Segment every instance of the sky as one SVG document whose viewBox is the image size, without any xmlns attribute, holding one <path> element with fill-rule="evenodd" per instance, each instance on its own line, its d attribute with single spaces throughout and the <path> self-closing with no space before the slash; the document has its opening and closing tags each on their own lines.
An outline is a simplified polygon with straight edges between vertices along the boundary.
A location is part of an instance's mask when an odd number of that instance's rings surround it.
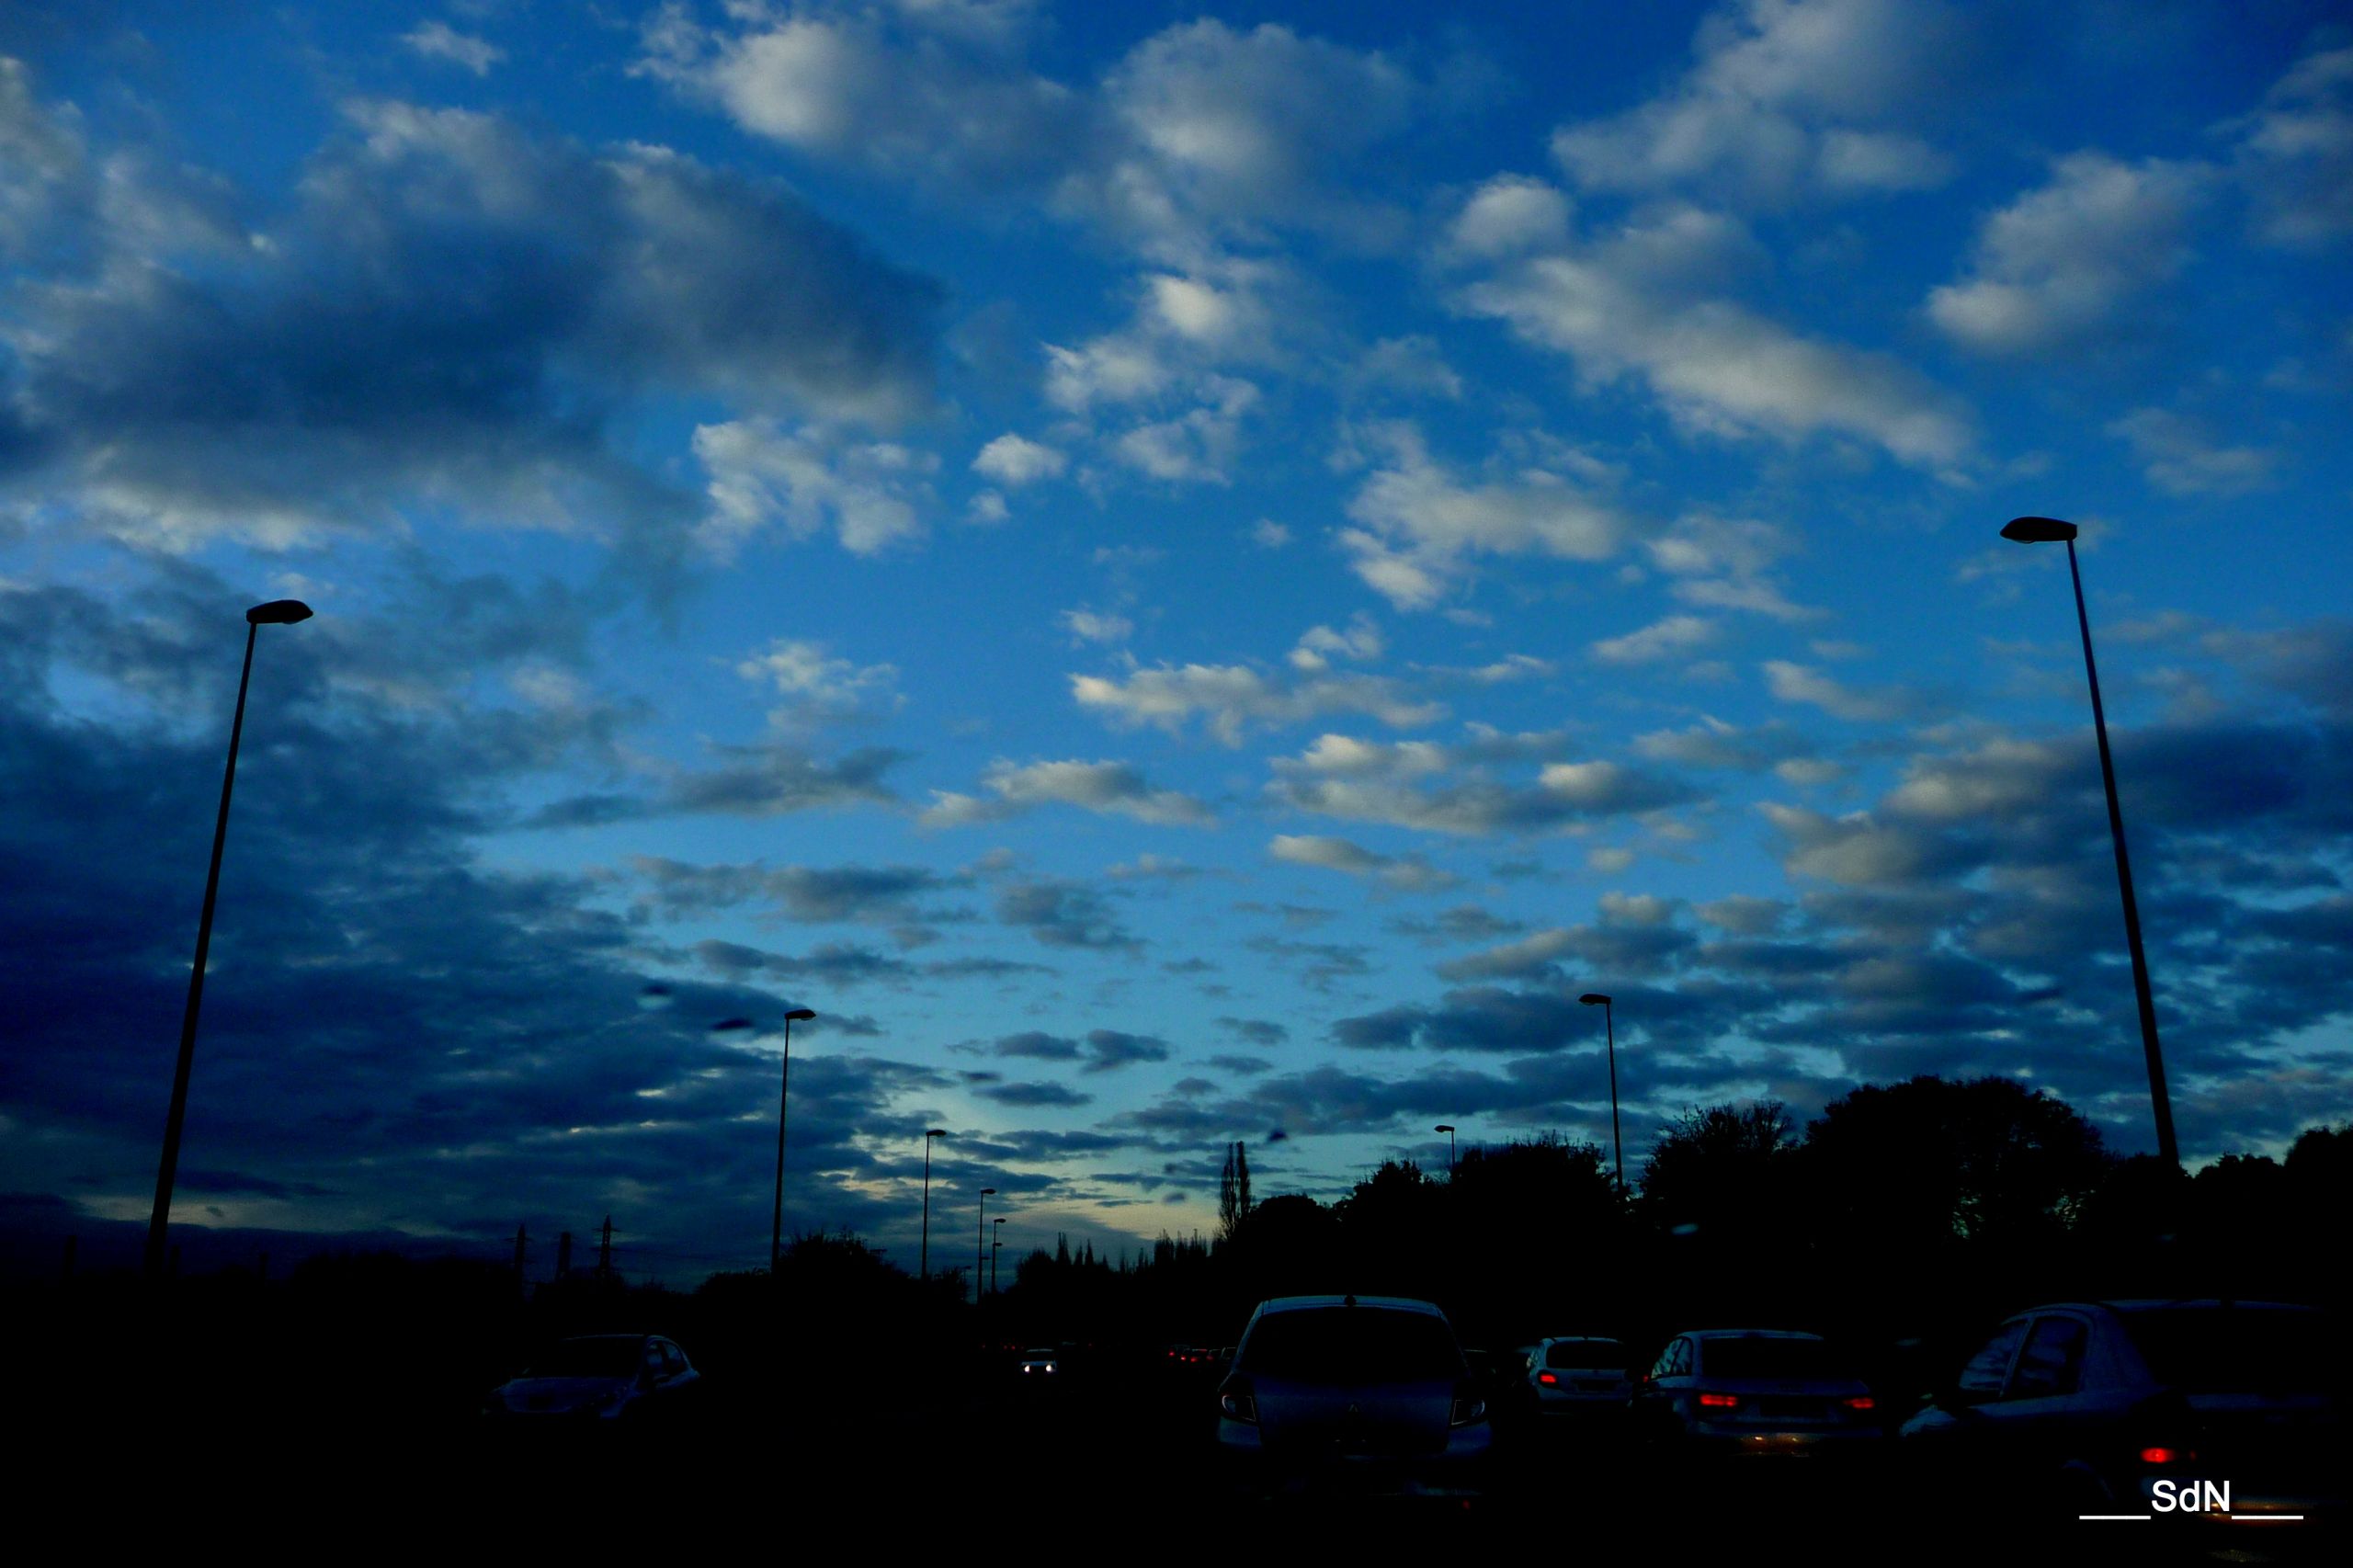
<svg viewBox="0 0 2353 1568">
<path fill-rule="evenodd" d="M 1553 1130 L 1611 1146 L 1607 992 L 1629 1169 L 1688 1108 L 1769 1096 L 1802 1119 L 1860 1083 L 1999 1073 L 2066 1098 L 2127 1154 L 2155 1142 L 2065 551 L 1998 537 L 2020 513 L 2074 520 L 2184 1157 L 2280 1151 L 2301 1128 L 2353 1117 L 2353 30 L 2328 4 L 1734 0 L 1710 5 L 1062 6 L 1027 0 L 290 6 L 31 2 L 0 10 L 0 1219 L 27 1233 L 143 1225 L 151 1199 L 248 604 L 294 596 L 317 616 L 258 636 L 174 1215 L 183 1231 L 387 1237 L 468 1250 L 612 1221 L 625 1271 L 677 1281 L 767 1258 L 785 1011 L 792 1007 L 785 1226 L 847 1227 L 916 1265 L 927 1127 L 935 1263 L 968 1259 L 980 1187 L 1018 1250 L 1065 1233 L 1106 1252 L 1212 1228 L 1226 1145 L 1245 1142 L 1257 1192 L 1336 1197 L 1380 1163 Z"/>
</svg>

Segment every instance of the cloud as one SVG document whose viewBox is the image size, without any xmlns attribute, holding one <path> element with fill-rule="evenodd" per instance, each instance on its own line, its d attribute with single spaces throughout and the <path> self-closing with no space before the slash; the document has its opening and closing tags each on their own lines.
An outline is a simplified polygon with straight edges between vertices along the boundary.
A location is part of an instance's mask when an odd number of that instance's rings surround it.
<svg viewBox="0 0 2353 1568">
<path fill-rule="evenodd" d="M 1886 355 L 1806 336 L 1756 312 L 1719 291 L 1730 269 L 1746 265 L 1755 243 L 1731 220 L 1688 207 L 1643 215 L 1599 241 L 1517 259 L 1460 290 L 1460 307 L 1474 315 L 1501 319 L 1528 342 L 1571 355 L 1586 381 L 1599 385 L 1633 376 L 1689 430 L 1735 437 L 1766 436 L 1794 441 L 1824 434 L 1861 440 L 1910 465 L 1941 470 L 1963 461 L 1975 442 L 1972 418 L 1963 405 L 1904 364 Z"/>
<path fill-rule="evenodd" d="M 1714 641 L 1719 631 L 1716 623 L 1696 616 L 1674 615 L 1620 637 L 1597 641 L 1588 645 L 1592 656 L 1604 663 L 1624 665 L 1654 663 L 1694 652 Z"/>
<path fill-rule="evenodd" d="M 665 815 L 708 812 L 753 818 L 857 805 L 894 803 L 898 798 L 882 781 L 884 773 L 907 758 L 907 754 L 887 747 L 862 747 L 831 759 L 822 759 L 801 746 L 779 742 L 756 744 L 715 744 L 710 747 L 720 765 L 707 768 L 660 767 L 659 787 L 650 792 L 575 794 L 561 797 L 532 812 L 522 825 L 540 828 L 590 826 Z"/>
<path fill-rule="evenodd" d="M 1355 711 L 1398 728 L 1424 725 L 1444 715 L 1441 704 L 1418 699 L 1392 678 L 1358 674 L 1311 674 L 1293 678 L 1269 675 L 1248 665 L 1161 665 L 1135 670 L 1124 679 L 1078 675 L 1069 677 L 1077 703 L 1128 729 L 1148 723 L 1176 734 L 1196 716 L 1225 745 L 1238 745 L 1247 731 L 1301 723 L 1326 713 Z"/>
<path fill-rule="evenodd" d="M 1216 1020 L 1220 1027 L 1226 1029 L 1246 1043 L 1267 1048 L 1276 1047 L 1288 1042 L 1290 1031 L 1285 1025 L 1270 1020 L 1239 1017 L 1225 1016 Z"/>
<path fill-rule="evenodd" d="M 1812 706 L 1853 722 L 1873 723 L 1896 722 L 1920 714 L 1923 703 L 1913 692 L 1891 686 L 1863 690 L 1845 685 L 1813 668 L 1788 661 L 1774 660 L 1761 665 L 1773 697 L 1780 701 Z"/>
<path fill-rule="evenodd" d="M 983 784 L 997 797 L 992 801 L 945 791 L 935 791 L 936 801 L 919 819 L 926 826 L 945 827 L 995 821 L 1046 804 L 1062 803 L 1094 812 L 1123 815 L 1155 825 L 1214 825 L 1215 814 L 1206 804 L 1179 791 L 1152 789 L 1133 765 L 1110 761 L 1086 762 L 1073 760 L 1018 765 L 999 759 L 983 774 Z"/>
<path fill-rule="evenodd" d="M 1519 736 L 1475 729 L 1470 741 L 1450 747 L 1423 741 L 1383 746 L 1333 734 L 1322 737 L 1297 758 L 1277 758 L 1269 795 L 1292 809 L 1324 815 L 1463 835 L 1541 832 L 1582 822 L 1654 811 L 1695 798 L 1695 790 L 1677 780 L 1609 761 L 1544 761 L 1532 783 L 1509 784 L 1492 778 L 1491 765 L 1557 756 L 1565 741 L 1556 733 Z M 1449 774 L 1455 781 L 1432 784 L 1426 780 Z"/>
<path fill-rule="evenodd" d="M 427 21 L 400 37 L 400 41 L 420 55 L 451 63 L 479 77 L 486 77 L 492 68 L 505 60 L 507 52 L 480 37 L 460 33 L 438 19 Z"/>
<path fill-rule="evenodd" d="M 1972 20 L 1962 7 L 1891 0 L 1746 0 L 1715 9 L 1700 25 L 1688 74 L 1669 91 L 1616 118 L 1564 127 L 1552 137 L 1552 154 L 1585 189 L 1648 193 L 1692 187 L 1763 205 L 1891 193 L 1938 187 L 1955 173 L 1954 160 L 1904 127 L 1904 119 L 1927 102 L 1959 92 L 1970 68 Z"/>
<path fill-rule="evenodd" d="M 387 527 L 401 505 L 454 508 L 481 522 L 659 532 L 684 524 L 687 500 L 608 440 L 605 415 L 672 392 L 834 419 L 892 421 L 930 404 L 937 287 L 887 264 L 779 185 L 720 172 L 654 146 L 600 148 L 529 135 L 492 116 L 378 101 L 347 104 L 340 131 L 307 162 L 293 200 L 235 248 L 182 255 L 184 230 L 94 221 L 79 240 L 105 258 L 97 269 L 28 294 L 9 337 L 17 363 L 8 403 L 20 433 L 0 451 L 0 494 L 34 493 L 119 534 L 179 549 L 227 533 L 275 547 L 354 527 Z"/>
<path fill-rule="evenodd" d="M 1008 433 L 987 442 L 971 465 L 973 471 L 1014 488 L 1063 474 L 1068 466 L 1067 456 L 1056 449 Z"/>
<path fill-rule="evenodd" d="M 647 884 L 646 906 L 670 918 L 756 904 L 776 916 L 797 922 L 899 926 L 940 918 L 925 901 L 966 887 L 967 879 L 913 866 L 770 867 L 756 861 L 745 864 L 694 865 L 662 857 L 632 856 L 626 861 L 630 870 Z"/>
<path fill-rule="evenodd" d="M 972 1091 L 980 1096 L 1005 1105 L 1026 1108 L 1074 1108 L 1092 1103 L 1093 1096 L 1051 1082 L 1029 1082 L 993 1085 L 980 1087 Z"/>
<path fill-rule="evenodd" d="M 2143 330 L 2145 312 L 2137 308 L 2149 293 L 2178 274 L 2189 257 L 2188 231 L 2207 198 L 2214 172 L 2206 165 L 2152 158 L 2132 165 L 2100 152 L 2079 152 L 2056 160 L 2049 182 L 1987 218 L 1980 229 L 1969 279 L 1932 290 L 1927 304 L 1930 319 L 1961 347 L 1987 356 L 2020 358 L 2039 358 L 2112 342 Z"/>
<path fill-rule="evenodd" d="M 999 891 L 996 906 L 997 918 L 1006 926 L 1026 929 L 1040 944 L 1067 949 L 1139 952 L 1144 944 L 1119 924 L 1103 896 L 1081 883 L 1055 879 L 1037 879 L 1010 882 Z"/>
<path fill-rule="evenodd" d="M 1534 466 L 1518 467 L 1508 478 L 1465 483 L 1431 458 L 1417 428 L 1393 422 L 1366 433 L 1379 456 L 1375 468 L 1347 503 L 1347 515 L 1358 527 L 1341 530 L 1338 539 L 1357 574 L 1399 609 L 1431 608 L 1470 574 L 1470 560 L 1482 555 L 1536 556 L 1590 562 L 1608 559 L 1619 550 L 1627 526 L 1622 517 L 1556 471 Z"/>
<path fill-rule="evenodd" d="M 2108 425 L 2107 432 L 2128 442 L 2143 466 L 2144 475 L 2153 486 L 2171 495 L 2239 495 L 2270 486 L 2281 460 L 2279 451 L 2252 447 L 2222 445 L 2205 422 L 2165 409 L 2151 407 L 2134 410 Z"/>
<path fill-rule="evenodd" d="M 2236 124 L 2238 169 L 2255 199 L 2258 234 L 2273 244 L 2316 250 L 2353 233 L 2353 46 L 2321 46 L 2299 60 L 2267 94 L 2260 108 Z"/>
<path fill-rule="evenodd" d="M 1278 835 L 1269 842 L 1268 852 L 1277 861 L 1336 870 L 1347 875 L 1373 879 L 1399 891 L 1427 892 L 1452 886 L 1460 880 L 1416 855 L 1391 856 L 1377 854 L 1342 838 L 1309 835 Z"/>
<path fill-rule="evenodd" d="M 1506 174 L 1488 180 L 1469 199 L 1449 226 L 1445 243 L 1449 251 L 1460 256 L 1489 259 L 1531 250 L 1553 250 L 1566 244 L 1570 233 L 1570 203 L 1558 188 L 1542 180 Z"/>
<path fill-rule="evenodd" d="M 862 666 L 827 654 L 823 643 L 779 637 L 763 649 L 736 662 L 735 672 L 749 682 L 772 688 L 784 701 L 768 714 L 771 724 L 790 730 L 815 723 L 836 722 L 869 710 L 899 707 L 904 701 L 894 690 L 899 671 L 889 664 Z"/>
<path fill-rule="evenodd" d="M 1097 1028 L 1089 1031 L 1085 1040 L 1085 1051 L 1089 1059 L 1085 1072 L 1098 1073 L 1115 1071 L 1140 1062 L 1155 1062 L 1168 1061 L 1171 1051 L 1166 1041 L 1156 1037 Z"/>
<path fill-rule="evenodd" d="M 934 503 L 927 477 L 937 467 L 936 458 L 897 443 L 858 441 L 821 427 L 788 429 L 771 421 L 753 420 L 697 426 L 693 436 L 694 453 L 710 476 L 706 491 L 711 505 L 699 534 L 706 546 L 729 560 L 745 541 L 776 528 L 797 541 L 831 528 L 844 549 L 859 555 L 878 555 L 922 539 L 927 531 L 924 517 Z"/>
</svg>

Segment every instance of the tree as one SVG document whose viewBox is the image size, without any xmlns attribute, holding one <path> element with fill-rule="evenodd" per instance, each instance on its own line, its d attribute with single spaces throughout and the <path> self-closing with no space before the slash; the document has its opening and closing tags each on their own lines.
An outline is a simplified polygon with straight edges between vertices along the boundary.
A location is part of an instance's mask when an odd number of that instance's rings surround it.
<svg viewBox="0 0 2353 1568">
<path fill-rule="evenodd" d="M 1692 1226 L 1706 1234 L 1756 1228 L 1782 1229 L 1780 1210 L 1788 1199 L 1790 1169 L 1798 1142 L 1793 1123 L 1781 1101 L 1768 1099 L 1743 1105 L 1729 1103 L 1688 1109 L 1657 1140 L 1644 1164 L 1639 1201 L 1645 1215 L 1663 1227 Z"/>
<path fill-rule="evenodd" d="M 1237 1240 L 1250 1214 L 1252 1208 L 1249 1174 L 1245 1145 L 1238 1142 L 1229 1146 L 1220 1179 L 1220 1217 L 1219 1240 L 1229 1245 Z"/>
</svg>

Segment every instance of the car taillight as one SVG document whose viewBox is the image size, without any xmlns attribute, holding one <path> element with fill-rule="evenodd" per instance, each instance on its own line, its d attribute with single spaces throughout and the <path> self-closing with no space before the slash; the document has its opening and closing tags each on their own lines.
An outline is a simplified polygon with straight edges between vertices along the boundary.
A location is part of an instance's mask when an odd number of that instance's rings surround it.
<svg viewBox="0 0 2353 1568">
<path fill-rule="evenodd" d="M 1540 1384 L 1547 1386 L 1556 1386 L 1560 1381 L 1554 1373 L 1548 1371 L 1539 1373 L 1538 1381 Z"/>
<path fill-rule="evenodd" d="M 2196 1451 L 2184 1448 L 2151 1444 L 2140 1449 L 2138 1456 L 2142 1464 L 2154 1468 L 2164 1468 L 2194 1463 L 2197 1458 Z"/>
<path fill-rule="evenodd" d="M 1487 1406 L 1484 1399 L 1472 1385 L 1458 1384 L 1449 1412 L 1449 1427 L 1460 1427 L 1476 1424 L 1487 1419 Z"/>
<path fill-rule="evenodd" d="M 1741 1406 L 1741 1397 L 1735 1394 L 1720 1392 L 1701 1392 L 1697 1395 L 1697 1402 L 1703 1409 L 1735 1410 Z"/>
<path fill-rule="evenodd" d="M 1226 1417 L 1239 1422 L 1256 1425 L 1258 1419 L 1254 1393 L 1247 1381 L 1240 1379 L 1229 1381 L 1221 1390 L 1219 1397 L 1220 1409 Z"/>
<path fill-rule="evenodd" d="M 1858 1413 L 1870 1413 L 1876 1409 L 1876 1403 L 1873 1397 L 1867 1395 L 1844 1398 L 1839 1403 L 1847 1410 Z"/>
</svg>

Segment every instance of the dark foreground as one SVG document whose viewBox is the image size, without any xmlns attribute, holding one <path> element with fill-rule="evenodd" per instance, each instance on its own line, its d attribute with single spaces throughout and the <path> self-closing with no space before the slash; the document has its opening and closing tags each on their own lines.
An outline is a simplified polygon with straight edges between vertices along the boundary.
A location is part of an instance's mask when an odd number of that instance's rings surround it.
<svg viewBox="0 0 2353 1568">
<path fill-rule="evenodd" d="M 591 1550 L 642 1540 L 676 1551 L 815 1548 L 853 1552 L 1017 1552 L 1043 1561 L 1161 1560 L 1297 1551 L 1324 1561 L 1394 1562 L 1405 1551 L 1516 1560 L 1529 1552 L 1646 1561 L 2234 1562 L 2341 1561 L 2342 1541 L 2298 1526 L 2025 1522 L 1995 1498 L 1885 1462 L 1759 1461 L 1742 1469 L 1708 1468 L 1628 1445 L 1613 1425 L 1561 1425 L 1503 1413 L 1489 1484 L 1472 1499 L 1361 1495 L 1327 1489 L 1268 1499 L 1223 1473 L 1214 1442 L 1214 1369 L 1108 1360 L 1037 1387 L 1002 1368 L 927 1377 L 922 1365 L 828 1366 L 815 1358 L 800 1377 L 757 1392 L 709 1379 L 699 1408 L 631 1429 L 415 1415 L 403 1394 L 353 1367 L 319 1366 L 259 1405 L 240 1402 L 234 1375 L 190 1379 L 158 1371 L 146 1391 L 93 1380 L 86 1401 L 21 1414 L 17 1518 L 62 1522 L 90 1539 L 288 1551 L 493 1543 Z"/>
</svg>

